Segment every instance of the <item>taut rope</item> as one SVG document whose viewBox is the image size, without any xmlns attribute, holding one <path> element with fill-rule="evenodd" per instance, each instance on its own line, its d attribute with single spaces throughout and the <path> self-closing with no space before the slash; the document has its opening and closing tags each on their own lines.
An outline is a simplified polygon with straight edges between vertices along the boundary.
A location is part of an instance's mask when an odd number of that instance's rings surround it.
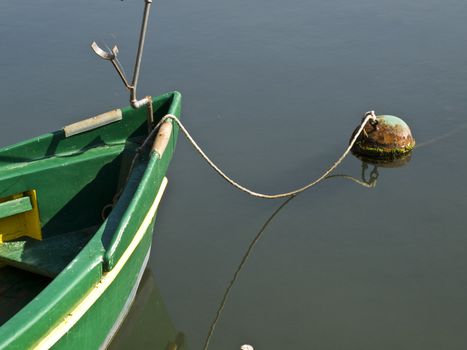
<svg viewBox="0 0 467 350">
<path fill-rule="evenodd" d="M 370 111 L 365 114 L 360 126 L 349 144 L 347 148 L 337 161 L 317 179 L 304 186 L 289 192 L 274 194 L 265 194 L 253 191 L 241 185 L 223 172 L 205 153 L 193 138 L 180 120 L 175 115 L 169 114 L 165 115 L 159 122 L 139 149 L 143 149 L 152 138 L 162 124 L 169 119 L 175 121 L 179 126 L 183 133 L 191 144 L 195 149 L 209 165 L 212 168 L 223 178 L 233 186 L 238 189 L 252 196 L 267 199 L 275 199 L 293 196 L 302 192 L 316 185 L 328 176 L 345 158 L 353 147 L 359 136 L 362 132 L 367 122 L 376 118 L 374 111 Z"/>
</svg>

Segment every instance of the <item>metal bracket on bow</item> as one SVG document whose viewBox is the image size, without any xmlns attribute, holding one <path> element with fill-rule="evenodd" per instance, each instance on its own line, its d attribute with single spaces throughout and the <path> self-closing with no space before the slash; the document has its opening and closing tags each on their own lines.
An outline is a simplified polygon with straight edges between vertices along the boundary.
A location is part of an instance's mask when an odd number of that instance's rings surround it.
<svg viewBox="0 0 467 350">
<path fill-rule="evenodd" d="M 134 67 L 133 78 L 131 84 L 127 79 L 122 68 L 117 59 L 118 51 L 119 53 L 117 46 L 115 46 L 109 51 L 104 50 L 98 46 L 96 42 L 91 43 L 91 47 L 93 50 L 99 57 L 112 63 L 125 86 L 130 92 L 130 103 L 133 108 L 138 108 L 148 103 L 150 99 L 145 98 L 138 100 L 136 96 L 136 90 L 139 76 L 141 61 L 144 45 L 148 19 L 152 0 L 145 0 L 145 5 L 142 24 L 141 27 L 139 42 L 135 63 Z"/>
</svg>

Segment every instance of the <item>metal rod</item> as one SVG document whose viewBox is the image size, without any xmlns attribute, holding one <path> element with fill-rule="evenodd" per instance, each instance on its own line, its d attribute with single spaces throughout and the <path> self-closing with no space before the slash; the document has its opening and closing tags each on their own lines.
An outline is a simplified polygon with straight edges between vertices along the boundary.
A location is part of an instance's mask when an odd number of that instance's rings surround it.
<svg viewBox="0 0 467 350">
<path fill-rule="evenodd" d="M 130 103 L 133 108 L 138 108 L 151 102 L 149 98 L 145 98 L 138 100 L 136 96 L 136 90 L 139 76 L 142 57 L 143 52 L 148 20 L 151 6 L 153 0 L 145 0 L 145 5 L 138 46 L 133 74 L 132 83 L 129 83 L 124 73 L 122 68 L 117 60 L 118 50 L 117 46 L 115 46 L 109 51 L 105 51 L 98 46 L 96 42 L 92 42 L 91 46 L 95 53 L 100 57 L 105 60 L 111 61 L 112 65 L 113 65 L 125 86 L 130 92 Z"/>
<path fill-rule="evenodd" d="M 128 82 L 124 74 L 122 69 L 115 59 L 112 59 L 111 62 L 116 70 L 122 81 L 127 88 L 128 88 L 131 92 L 132 88 Z"/>
<path fill-rule="evenodd" d="M 130 100 L 133 106 L 137 104 L 136 91 L 139 75 L 141 62 L 145 39 L 150 9 L 153 0 L 145 0 L 145 6 L 144 10 L 143 21 L 141 27 L 139 42 L 138 47 L 135 63 L 132 83 L 130 88 L 131 94 Z"/>
</svg>

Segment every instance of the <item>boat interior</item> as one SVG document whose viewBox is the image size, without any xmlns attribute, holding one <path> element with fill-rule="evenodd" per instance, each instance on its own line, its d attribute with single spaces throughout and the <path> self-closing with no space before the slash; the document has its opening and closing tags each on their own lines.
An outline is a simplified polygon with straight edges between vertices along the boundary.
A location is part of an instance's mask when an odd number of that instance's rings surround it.
<svg viewBox="0 0 467 350">
<path fill-rule="evenodd" d="M 39 292 L 70 263 L 91 238 L 110 211 L 115 196 L 121 189 L 127 176 L 130 164 L 138 144 L 129 141 L 122 144 L 108 146 L 101 144 L 63 157 L 58 155 L 31 161 L 25 159 L 7 172 L 16 173 L 16 167 L 21 167 L 21 177 L 2 176 L 0 183 L 0 261 L 3 265 L 0 269 L 0 310 L 10 309 L 13 314 L 28 300 Z M 0 324 L 8 317 L 3 311 L 0 317 Z M 16 306 L 7 307 L 13 299 Z M 17 290 L 28 290 L 26 294 Z"/>
<path fill-rule="evenodd" d="M 106 219 L 126 183 L 137 149 L 148 135 L 146 112 L 135 112 L 131 110 L 124 112 L 121 120 L 91 131 L 69 136 L 62 130 L 0 150 L 0 311 L 0 326 L 10 318 L 45 288 L 77 255 L 93 236 Z M 154 118 L 160 118 L 169 110 L 170 100 L 156 102 Z"/>
</svg>

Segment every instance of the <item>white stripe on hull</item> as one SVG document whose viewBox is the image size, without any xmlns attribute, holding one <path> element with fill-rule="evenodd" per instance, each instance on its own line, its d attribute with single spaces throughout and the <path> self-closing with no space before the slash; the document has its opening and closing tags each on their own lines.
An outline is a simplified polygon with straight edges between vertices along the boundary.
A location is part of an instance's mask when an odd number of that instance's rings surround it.
<svg viewBox="0 0 467 350">
<path fill-rule="evenodd" d="M 151 244 L 145 257 L 141 268 L 138 274 L 135 284 L 132 289 L 123 307 L 121 312 L 115 322 L 103 343 L 100 347 L 101 350 L 106 349 L 111 342 L 113 338 L 120 328 L 123 322 L 128 314 L 135 299 L 137 291 L 146 268 L 149 260 L 151 249 Z"/>
</svg>

